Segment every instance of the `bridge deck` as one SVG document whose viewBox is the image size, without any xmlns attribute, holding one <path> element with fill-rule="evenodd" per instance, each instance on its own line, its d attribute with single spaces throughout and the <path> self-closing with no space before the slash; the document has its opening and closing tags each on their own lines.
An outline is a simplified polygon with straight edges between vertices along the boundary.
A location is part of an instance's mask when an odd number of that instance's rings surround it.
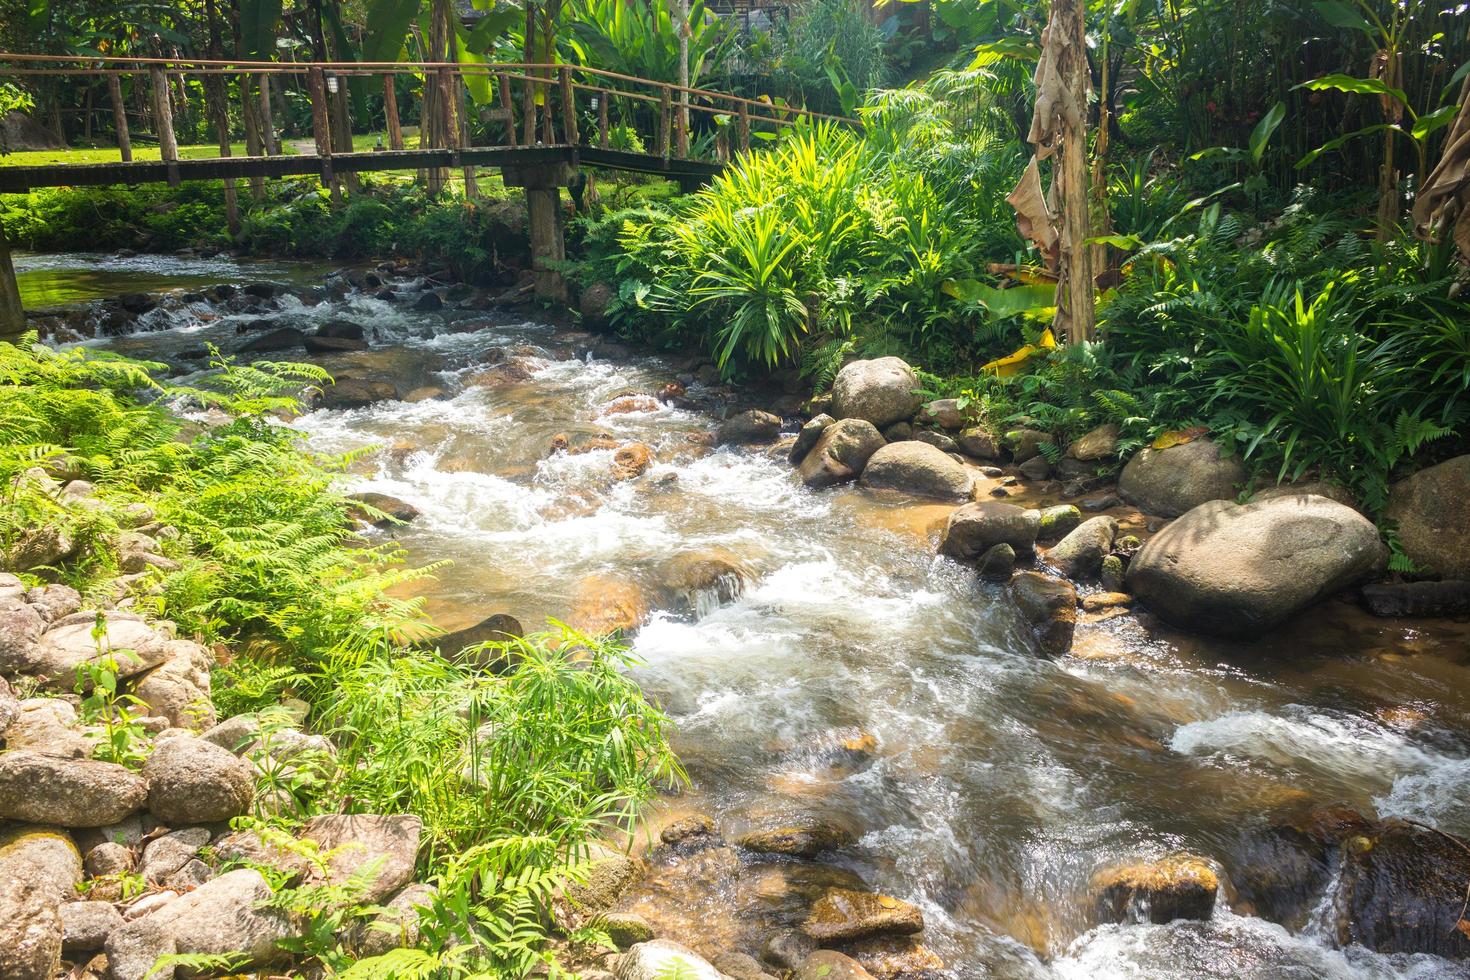
<svg viewBox="0 0 1470 980">
<path fill-rule="evenodd" d="M 469 147 L 461 149 L 421 149 L 342 153 L 324 157 L 316 155 L 247 156 L 180 160 L 0 167 L 0 193 L 23 193 L 35 187 L 132 184 L 261 177 L 272 178 L 321 174 L 328 163 L 334 174 L 473 166 L 507 166 L 528 169 L 540 166 L 584 165 L 663 176 L 688 181 L 705 181 L 721 172 L 721 163 L 567 144 L 524 147 Z"/>
</svg>

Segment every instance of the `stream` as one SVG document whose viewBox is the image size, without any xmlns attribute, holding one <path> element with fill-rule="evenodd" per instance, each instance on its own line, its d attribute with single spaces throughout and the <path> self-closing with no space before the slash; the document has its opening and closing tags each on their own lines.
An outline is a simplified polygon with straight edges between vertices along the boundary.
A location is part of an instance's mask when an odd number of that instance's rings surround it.
<svg viewBox="0 0 1470 980">
<path fill-rule="evenodd" d="M 352 470 L 349 489 L 379 491 L 412 503 L 422 516 L 389 532 L 414 564 L 453 560 L 435 579 L 416 584 L 436 625 L 454 630 L 504 612 L 535 629 L 608 581 L 635 583 L 656 609 L 632 638 L 639 683 L 668 710 L 692 787 L 661 805 L 659 820 L 697 811 L 712 816 L 725 836 L 812 819 L 850 831 L 857 843 L 823 859 L 831 881 L 853 880 L 920 906 L 927 924 L 922 938 L 956 978 L 1463 977 L 1470 969 L 1440 958 L 1334 949 L 1323 903 L 1331 883 L 1267 907 L 1245 883 L 1260 872 L 1262 832 L 1308 807 L 1346 805 L 1368 815 L 1410 817 L 1459 834 L 1470 834 L 1470 650 L 1463 625 L 1375 620 L 1334 602 L 1256 643 L 1209 640 L 1164 630 L 1130 616 L 1081 622 L 1073 653 L 1055 662 L 1041 659 L 999 589 L 935 553 L 933 536 L 950 508 L 850 489 L 807 491 L 781 453 L 707 446 L 717 409 L 662 406 L 608 413 L 619 395 L 657 392 L 682 369 L 661 358 L 588 355 L 567 330 L 497 310 L 424 313 L 355 293 L 310 307 L 287 295 L 271 318 L 302 329 L 343 317 L 369 327 L 370 351 L 312 358 L 333 371 L 389 373 L 403 392 L 442 389 L 441 396 L 309 413 L 292 423 L 322 452 L 391 446 Z M 647 886 L 627 900 L 665 935 L 708 953 L 733 949 L 758 956 L 774 920 L 803 885 L 790 863 L 752 864 L 713 887 Z M 28 304 L 84 303 L 109 293 L 260 279 L 311 281 L 323 271 L 207 260 L 17 255 Z M 1209 857 L 1230 881 L 1209 921 L 1096 926 L 1088 879 L 1109 864 L 1178 852 Z M 237 346 L 235 326 L 258 316 L 177 299 L 144 316 L 149 330 L 87 343 L 185 365 L 208 342 Z M 602 433 L 652 446 L 656 463 L 638 480 L 611 481 L 612 449 L 549 454 L 553 436 L 587 439 Z M 670 560 L 711 554 L 742 569 L 741 582 L 664 599 Z M 506 350 L 530 371 L 485 385 L 475 376 Z"/>
</svg>

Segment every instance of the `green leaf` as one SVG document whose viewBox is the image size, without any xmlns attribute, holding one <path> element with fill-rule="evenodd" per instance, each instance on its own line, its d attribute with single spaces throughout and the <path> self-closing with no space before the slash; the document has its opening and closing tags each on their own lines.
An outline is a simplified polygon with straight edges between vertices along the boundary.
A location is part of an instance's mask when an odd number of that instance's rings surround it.
<svg viewBox="0 0 1470 980">
<path fill-rule="evenodd" d="M 1018 37 L 1009 37 L 980 44 L 974 48 L 975 56 L 970 66 L 972 70 L 989 66 L 1007 58 L 1030 62 L 1037 61 L 1040 56 L 1040 49 L 1032 40 Z"/>
<path fill-rule="evenodd" d="M 419 0 L 372 0 L 368 7 L 365 19 L 365 29 L 361 43 L 362 60 L 369 62 L 387 62 L 396 61 L 403 47 L 409 26 L 419 7 Z"/>
<path fill-rule="evenodd" d="M 282 12 L 283 0 L 240 0 L 240 55 L 247 60 L 271 60 L 274 53 L 277 28 Z"/>
<path fill-rule="evenodd" d="M 1051 283 L 1023 285 L 1005 289 L 1000 289 L 972 279 L 948 280 L 941 284 L 941 291 L 961 301 L 981 304 L 994 318 L 1002 318 L 1030 311 L 1054 306 L 1056 302 L 1056 285 Z"/>
<path fill-rule="evenodd" d="M 1113 234 L 1093 237 L 1085 239 L 1085 244 L 1099 244 L 1108 245 L 1122 250 L 1129 251 L 1144 247 L 1146 243 L 1143 239 L 1135 235 Z"/>
<path fill-rule="evenodd" d="M 1389 124 L 1375 124 L 1341 136 L 1311 151 L 1295 164 L 1297 169 L 1302 169 L 1309 165 L 1324 153 L 1335 150 L 1356 138 L 1388 130 L 1403 132 L 1400 127 Z"/>
<path fill-rule="evenodd" d="M 1457 105 L 1451 104 L 1419 117 L 1415 122 L 1410 132 L 1411 137 L 1416 140 L 1422 140 L 1439 129 L 1451 123 L 1461 108 Z"/>
<path fill-rule="evenodd" d="M 1470 59 L 1463 63 L 1451 77 L 1449 81 L 1441 92 L 1441 99 L 1449 99 L 1455 88 L 1470 72 Z"/>
<path fill-rule="evenodd" d="M 1269 141 L 1284 118 L 1286 106 L 1284 102 L 1278 101 L 1256 126 L 1249 137 L 1249 152 L 1254 163 L 1259 164 Z"/>
<path fill-rule="evenodd" d="M 1335 27 L 1357 30 L 1370 35 L 1374 32 L 1373 26 L 1355 10 L 1340 0 L 1319 0 L 1313 5 L 1326 22 Z"/>
<path fill-rule="evenodd" d="M 1313 91 L 1334 90 L 1357 94 L 1389 95 L 1406 106 L 1410 103 L 1404 90 L 1391 87 L 1381 80 L 1374 78 L 1358 78 L 1354 76 L 1338 73 L 1333 73 L 1299 84 L 1295 89 L 1305 88 Z"/>
</svg>

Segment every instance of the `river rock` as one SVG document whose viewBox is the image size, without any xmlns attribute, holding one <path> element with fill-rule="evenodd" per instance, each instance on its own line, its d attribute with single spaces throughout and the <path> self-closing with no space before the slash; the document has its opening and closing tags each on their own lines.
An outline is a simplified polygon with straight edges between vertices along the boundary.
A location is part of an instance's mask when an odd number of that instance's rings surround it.
<svg viewBox="0 0 1470 980">
<path fill-rule="evenodd" d="M 69 956 L 81 953 L 87 953 L 102 949 L 107 937 L 124 923 L 123 917 L 109 901 L 77 901 L 64 903 L 59 908 L 59 914 L 63 929 L 62 950 Z"/>
<path fill-rule="evenodd" d="M 323 338 L 358 340 L 365 339 L 365 328 L 360 324 L 344 319 L 332 319 L 318 327 L 315 336 Z"/>
<path fill-rule="evenodd" d="M 1055 542 L 1063 538 L 1080 525 L 1082 521 L 1081 511 L 1073 505 L 1058 505 L 1040 509 L 1037 538 L 1038 542 Z"/>
<path fill-rule="evenodd" d="M 967 420 L 965 411 L 961 409 L 958 399 L 948 398 L 934 400 L 924 404 L 917 415 L 921 422 L 932 424 L 949 431 L 957 431 L 963 429 Z"/>
<path fill-rule="evenodd" d="M 313 817 L 299 834 L 302 838 L 316 842 L 327 861 L 329 883 L 342 884 L 370 863 L 377 863 L 376 873 L 365 883 L 366 889 L 358 900 L 366 904 L 373 904 L 404 887 L 411 880 L 416 861 L 422 826 L 420 818 L 410 815 L 332 814 Z"/>
<path fill-rule="evenodd" d="M 416 312 L 436 312 L 444 308 L 443 300 L 438 293 L 431 291 L 426 291 L 417 298 L 412 305 L 412 309 Z"/>
<path fill-rule="evenodd" d="M 650 447 L 643 443 L 635 442 L 620 446 L 614 454 L 612 471 L 614 479 L 623 481 L 633 479 L 645 473 L 653 464 L 653 453 Z"/>
<path fill-rule="evenodd" d="M 1082 522 L 1047 553 L 1046 561 L 1067 577 L 1075 579 L 1095 577 L 1100 571 L 1103 559 L 1110 553 L 1117 530 L 1116 520 L 1110 516 L 1099 515 Z"/>
<path fill-rule="evenodd" d="M 398 388 L 392 380 L 385 377 L 366 377 L 338 376 L 333 384 L 325 386 L 315 400 L 315 407 L 322 409 L 335 409 L 344 410 L 366 407 L 381 401 L 396 400 L 399 396 Z"/>
<path fill-rule="evenodd" d="M 1027 480 L 1034 482 L 1044 481 L 1050 477 L 1052 470 L 1050 462 L 1043 456 L 1038 455 L 1028 459 L 1018 467 L 1020 474 Z"/>
<path fill-rule="evenodd" d="M 37 612 L 45 623 L 52 624 L 78 611 L 81 607 L 81 596 L 75 589 L 65 585 L 54 583 L 49 583 L 43 586 L 29 590 L 26 594 L 26 600 L 30 607 Z"/>
<path fill-rule="evenodd" d="M 1039 512 L 1000 501 L 986 501 L 962 505 L 949 516 L 940 546 L 940 553 L 963 562 L 974 561 L 996 544 L 1008 544 L 1018 556 L 1033 554 L 1039 527 Z"/>
<path fill-rule="evenodd" d="M 878 936 L 845 945 L 847 952 L 870 974 L 879 980 L 895 980 L 899 978 L 933 976 L 944 970 L 945 963 L 938 955 L 911 936 Z"/>
<path fill-rule="evenodd" d="M 75 709 L 69 702 L 58 698 L 29 698 L 17 704 L 18 711 L 4 734 L 7 747 L 11 749 L 24 749 L 59 758 L 91 759 L 100 736 L 96 732 L 82 729 Z"/>
<path fill-rule="evenodd" d="M 1128 588 L 1164 618 L 1183 628 L 1229 636 L 1255 636 L 1285 621 L 1294 614 L 1381 570 L 1388 556 L 1374 525 L 1355 511 L 1326 498 L 1307 496 L 1269 499 L 1240 506 L 1220 499 L 1198 506 L 1159 532 L 1132 558 L 1127 575 Z"/>
<path fill-rule="evenodd" d="M 761 410 L 751 409 L 737 414 L 725 420 L 717 430 L 716 440 L 719 445 L 768 443 L 779 437 L 782 421 L 779 416 Z"/>
<path fill-rule="evenodd" d="M 33 664 L 34 652 L 47 623 L 39 612 L 18 596 L 0 597 L 0 674 L 13 675 L 24 671 Z"/>
<path fill-rule="evenodd" d="M 168 659 L 161 665 L 142 676 L 135 686 L 134 695 L 148 707 L 150 715 L 168 719 L 171 727 L 203 731 L 210 729 L 217 723 L 211 696 L 211 673 L 213 658 L 209 651 L 195 642 L 175 639 L 167 644 Z"/>
<path fill-rule="evenodd" d="M 254 774 L 250 764 L 227 750 L 198 738 L 182 735 L 162 742 L 144 764 L 143 773 L 148 782 L 147 804 L 150 813 L 166 825 L 173 826 L 209 823 L 231 819 L 247 812 L 254 797 Z"/>
<path fill-rule="evenodd" d="M 575 909 L 587 915 L 605 912 L 615 904 L 619 896 L 635 881 L 642 877 L 645 869 L 643 863 L 623 852 L 601 845 L 594 845 L 586 871 L 585 881 L 567 884 L 564 895 Z"/>
<path fill-rule="evenodd" d="M 642 623 L 649 613 L 648 603 L 641 589 L 630 581 L 595 575 L 582 579 L 575 590 L 572 609 L 566 621 L 573 628 L 593 636 L 606 636 L 619 632 L 630 633 Z"/>
<path fill-rule="evenodd" d="M 1012 576 L 1016 563 L 1016 553 L 1010 544 L 1002 542 L 989 547 L 977 560 L 977 572 L 984 579 L 989 581 L 1008 582 Z"/>
<path fill-rule="evenodd" d="M 832 486 L 854 479 L 860 474 L 872 455 L 885 445 L 884 439 L 873 425 L 864 419 L 844 418 L 826 427 L 821 433 L 815 444 L 799 465 L 798 470 L 801 480 L 807 487 L 818 489 Z"/>
<path fill-rule="evenodd" d="M 1205 438 L 1163 449 L 1145 448 L 1136 453 L 1124 467 L 1119 479 L 1118 490 L 1123 499 L 1150 514 L 1166 517 L 1177 517 L 1199 505 L 1212 500 L 1233 500 L 1247 478 L 1246 468 L 1236 456 L 1223 456 L 1217 444 Z"/>
<path fill-rule="evenodd" d="M 411 883 L 383 903 L 382 910 L 367 924 L 357 932 L 356 950 L 362 957 L 383 955 L 396 948 L 412 948 L 418 945 L 420 938 L 420 923 L 424 909 L 431 908 L 438 891 L 429 884 Z"/>
<path fill-rule="evenodd" d="M 1219 883 L 1214 869 L 1203 859 L 1189 855 L 1180 855 L 1158 861 L 1129 864 L 1104 869 L 1093 876 L 1092 886 L 1098 917 L 1105 922 L 1129 922 L 1144 918 L 1158 925 L 1178 919 L 1208 919 L 1213 912 Z"/>
<path fill-rule="evenodd" d="M 792 975 L 792 980 L 874 980 L 873 976 L 857 961 L 839 952 L 831 950 L 818 950 L 803 960 Z"/>
<path fill-rule="evenodd" d="M 69 690 L 79 681 L 78 670 L 83 664 L 91 664 L 110 656 L 115 661 L 118 678 L 130 677 L 161 664 L 168 656 L 168 638 L 151 627 L 136 614 L 115 611 L 107 613 L 101 638 L 93 636 L 97 621 L 92 613 L 81 613 L 63 618 L 41 636 L 24 667 L 24 672 L 46 678 L 51 685 Z"/>
<path fill-rule="evenodd" d="M 1466 841 L 1398 820 L 1386 820 L 1344 840 L 1337 907 L 1342 913 L 1335 922 L 1340 945 L 1357 944 L 1382 953 L 1426 953 L 1454 959 L 1470 959 L 1470 940 L 1457 925 L 1465 908 L 1466 882 L 1470 882 L 1470 854 Z"/>
<path fill-rule="evenodd" d="M 27 750 L 10 750 L 0 754 L 0 818 L 61 827 L 99 827 L 117 822 L 142 808 L 148 798 L 145 780 L 122 766 L 96 760 L 55 758 Z"/>
<path fill-rule="evenodd" d="M 882 428 L 881 433 L 887 442 L 899 442 L 914 438 L 914 425 L 904 420 Z"/>
<path fill-rule="evenodd" d="M 436 637 L 429 642 L 450 657 L 471 647 L 477 647 L 486 643 L 504 643 L 525 635 L 524 629 L 519 620 L 508 614 L 496 613 L 471 626 Z M 482 666 L 499 667 L 500 663 L 486 663 Z"/>
<path fill-rule="evenodd" d="M 197 856 L 201 848 L 208 844 L 211 836 L 207 829 L 200 827 L 192 827 L 173 831 L 148 842 L 143 850 L 138 869 L 145 879 L 156 884 L 162 882 Z"/>
<path fill-rule="evenodd" d="M 832 387 L 832 414 L 840 420 L 861 419 L 871 423 L 877 429 L 912 418 L 920 407 L 923 398 L 918 394 L 919 382 L 911 367 L 901 358 L 890 356 L 869 360 L 860 360 L 849 363 L 838 372 Z"/>
<path fill-rule="evenodd" d="M 1004 434 L 1003 445 L 1010 451 L 1013 462 L 1019 465 L 1040 455 L 1042 446 L 1055 444 L 1051 434 L 1035 429 L 1022 427 L 1009 430 Z"/>
<path fill-rule="evenodd" d="M 15 696 L 9 684 L 4 677 L 0 675 L 0 742 L 5 739 L 7 731 L 15 720 L 19 717 L 21 710 L 19 701 Z"/>
<path fill-rule="evenodd" d="M 1470 614 L 1470 580 L 1447 580 L 1443 581 L 1389 582 L 1365 585 L 1362 590 L 1363 605 L 1376 617 L 1426 617 L 1459 616 Z"/>
<path fill-rule="evenodd" d="M 598 922 L 599 926 L 612 940 L 616 948 L 625 950 L 637 944 L 652 941 L 655 937 L 654 928 L 644 917 L 635 913 L 615 912 L 602 916 Z"/>
<path fill-rule="evenodd" d="M 420 516 L 419 509 L 407 502 L 387 494 L 367 491 L 347 495 L 347 499 L 381 512 L 383 516 L 370 515 L 366 509 L 354 506 L 349 506 L 347 513 L 350 518 L 377 527 L 388 527 L 411 522 Z"/>
<path fill-rule="evenodd" d="M 74 898 L 82 877 L 82 862 L 70 840 L 62 833 L 28 828 L 0 838 L 0 976 L 10 980 L 49 980 L 59 972 L 64 935 L 60 906 Z"/>
<path fill-rule="evenodd" d="M 709 963 L 688 947 L 669 940 L 654 940 L 632 946 L 618 961 L 615 973 L 616 980 L 667 980 L 671 977 L 677 977 L 681 980 L 724 980 L 723 975 Z"/>
<path fill-rule="evenodd" d="M 803 425 L 789 451 L 788 460 L 792 465 L 797 465 L 803 460 L 817 443 L 823 431 L 835 421 L 829 414 L 818 414 Z"/>
<path fill-rule="evenodd" d="M 324 355 L 342 353 L 348 353 L 369 350 L 370 344 L 365 340 L 360 338 L 334 337 L 323 336 L 319 335 L 306 335 L 303 340 L 303 346 L 308 354 Z"/>
<path fill-rule="evenodd" d="M 753 576 L 751 569 L 740 557 L 727 549 L 714 547 L 677 554 L 660 567 L 660 585 L 668 595 L 670 603 L 690 612 L 698 613 L 710 602 L 721 604 L 731 602 L 742 593 Z"/>
<path fill-rule="evenodd" d="M 906 441 L 884 445 L 872 454 L 862 472 L 860 485 L 873 489 L 889 489 L 920 496 L 956 501 L 969 499 L 974 481 L 967 469 L 937 447 L 918 441 Z"/>
<path fill-rule="evenodd" d="M 746 850 L 760 853 L 811 858 L 825 851 L 834 850 L 851 845 L 854 841 L 853 835 L 844 829 L 826 824 L 810 823 L 800 825 L 753 831 L 738 838 L 736 843 Z"/>
<path fill-rule="evenodd" d="M 236 353 L 263 353 L 284 351 L 304 346 L 307 338 L 301 330 L 294 328 L 278 328 L 258 335 L 237 348 Z"/>
<path fill-rule="evenodd" d="M 126 923 L 109 936 L 105 947 L 117 980 L 140 980 L 160 955 L 174 951 L 181 954 L 217 956 L 235 954 L 257 968 L 279 962 L 287 955 L 279 944 L 296 934 L 287 913 L 260 906 L 273 895 L 272 888 L 255 869 L 238 869 L 222 875 L 165 904 L 166 912 L 156 911 Z M 147 966 L 135 973 L 119 973 L 119 960 L 132 964 L 146 961 Z M 170 980 L 175 974 L 175 967 L 155 972 L 152 977 Z"/>
<path fill-rule="evenodd" d="M 738 952 L 726 951 L 714 956 L 711 962 L 717 970 L 733 980 L 775 980 L 754 957 Z"/>
<path fill-rule="evenodd" d="M 1392 487 L 1385 516 L 1396 524 L 1400 544 L 1405 554 L 1419 567 L 1448 579 L 1470 579 L 1470 453 L 1421 470 Z"/>
<path fill-rule="evenodd" d="M 1112 455 L 1116 448 L 1122 431 L 1117 424 L 1109 422 L 1101 424 L 1074 440 L 1068 447 L 1066 454 L 1071 459 L 1082 461 L 1094 461 Z"/>
<path fill-rule="evenodd" d="M 831 887 L 813 906 L 810 914 L 801 926 L 803 933 L 820 943 L 853 941 L 876 935 L 906 935 L 920 932 L 924 928 L 922 913 L 917 907 L 885 895 Z"/>
<path fill-rule="evenodd" d="M 1077 617 L 1077 596 L 1075 588 L 1065 580 L 1033 571 L 1023 571 L 1016 574 L 1008 585 L 1008 593 L 1028 626 L 1043 656 L 1056 657 L 1064 655 L 1071 648 Z"/>
</svg>

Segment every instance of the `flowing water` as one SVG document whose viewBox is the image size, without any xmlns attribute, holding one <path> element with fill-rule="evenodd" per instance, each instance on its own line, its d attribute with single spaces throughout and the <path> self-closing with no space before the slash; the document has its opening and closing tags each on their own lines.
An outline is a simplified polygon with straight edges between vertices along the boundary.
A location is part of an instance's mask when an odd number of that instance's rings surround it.
<svg viewBox="0 0 1470 980">
<path fill-rule="evenodd" d="M 1470 830 L 1470 667 L 1463 626 L 1376 621 L 1335 604 L 1253 644 L 1208 641 L 1151 628 L 1128 616 L 1082 624 L 1073 654 L 1054 662 L 1038 658 L 1008 604 L 970 571 L 936 556 L 931 532 L 949 509 L 850 490 L 806 491 L 779 454 L 707 447 L 708 412 L 668 407 L 609 415 L 604 407 L 625 392 L 657 392 L 677 371 L 657 358 L 610 360 L 584 354 L 554 327 L 491 313 L 415 314 L 359 295 L 309 308 L 287 298 L 276 317 L 308 324 L 344 316 L 370 326 L 373 351 L 322 360 L 334 372 L 394 372 L 401 390 L 436 385 L 443 397 L 308 414 L 294 423 L 318 449 L 337 452 L 381 443 L 392 447 L 355 472 L 351 489 L 381 491 L 413 503 L 423 516 L 392 533 L 414 562 L 454 561 L 423 589 L 435 622 L 451 630 L 503 611 L 529 625 L 567 616 L 578 600 L 608 581 L 635 583 L 657 608 L 633 637 L 639 680 L 676 721 L 675 745 L 694 783 L 667 811 L 710 813 L 727 836 L 812 818 L 847 829 L 858 839 L 818 873 L 772 862 L 717 875 L 709 887 L 646 888 L 630 901 L 675 937 L 708 952 L 733 948 L 757 955 L 768 931 L 810 880 L 854 880 L 921 906 L 927 926 L 923 939 L 957 977 L 1434 977 L 1470 975 L 1447 960 L 1333 949 L 1312 909 L 1330 882 L 1278 909 L 1255 908 L 1245 882 L 1263 829 L 1313 805 L 1345 804 L 1368 814 L 1410 816 L 1462 834 Z M 1214 859 L 1231 882 L 1210 921 L 1094 926 L 1088 880 L 1102 866 L 1181 851 Z M 206 340 L 233 342 L 236 317 L 177 302 L 149 324 L 167 329 L 108 340 L 118 350 L 164 358 L 198 350 Z M 639 480 L 612 480 L 612 450 L 549 454 L 558 433 L 648 443 L 658 462 Z M 742 567 L 745 585 L 680 595 L 667 589 L 669 563 L 692 552 Z M 502 349 L 527 358 L 530 377 L 487 386 L 470 381 Z"/>
</svg>

